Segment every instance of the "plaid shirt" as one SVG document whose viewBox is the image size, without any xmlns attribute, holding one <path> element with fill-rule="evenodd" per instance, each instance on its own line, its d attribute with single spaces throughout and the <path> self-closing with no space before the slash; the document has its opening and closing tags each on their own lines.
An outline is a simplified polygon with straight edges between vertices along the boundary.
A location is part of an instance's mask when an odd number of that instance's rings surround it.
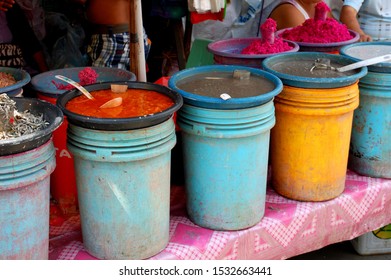
<svg viewBox="0 0 391 280">
<path fill-rule="evenodd" d="M 92 66 L 99 67 L 110 67 L 123 69 L 130 70 L 130 44 L 129 46 L 130 39 L 128 31 L 123 33 L 109 34 L 93 34 L 91 38 L 91 42 L 87 48 L 87 52 L 90 57 L 92 61 Z M 145 57 L 147 58 L 149 53 L 150 47 L 150 43 L 144 31 L 144 49 Z"/>
<path fill-rule="evenodd" d="M 374 41 L 391 41 L 391 0 L 345 0 L 343 5 L 348 5 L 354 8 L 358 13 L 358 21 L 362 30 L 367 34 L 371 36 Z"/>
</svg>

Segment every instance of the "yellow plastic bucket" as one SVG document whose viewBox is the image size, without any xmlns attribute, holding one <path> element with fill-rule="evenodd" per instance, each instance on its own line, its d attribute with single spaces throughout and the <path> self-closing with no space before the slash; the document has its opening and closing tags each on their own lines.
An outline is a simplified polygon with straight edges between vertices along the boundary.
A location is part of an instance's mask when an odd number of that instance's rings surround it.
<svg viewBox="0 0 391 280">
<path fill-rule="evenodd" d="M 358 81 L 350 85 L 338 88 L 323 88 L 319 89 L 303 88 L 284 85 L 282 92 L 275 97 L 276 125 L 271 131 L 271 149 L 270 153 L 272 170 L 272 184 L 275 190 L 280 194 L 291 199 L 303 201 L 323 201 L 335 198 L 343 192 L 345 185 L 349 148 L 354 110 L 359 106 L 359 94 Z"/>
</svg>

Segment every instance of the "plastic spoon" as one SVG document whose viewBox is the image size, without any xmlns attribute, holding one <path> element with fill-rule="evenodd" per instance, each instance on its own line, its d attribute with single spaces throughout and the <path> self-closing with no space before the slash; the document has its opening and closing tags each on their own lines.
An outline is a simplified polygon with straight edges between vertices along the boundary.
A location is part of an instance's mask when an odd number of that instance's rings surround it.
<svg viewBox="0 0 391 280">
<path fill-rule="evenodd" d="M 120 106 L 122 103 L 122 97 L 116 97 L 118 98 L 114 98 L 106 102 L 98 108 L 112 108 Z"/>
<path fill-rule="evenodd" d="M 55 75 L 55 78 L 62 80 L 72 85 L 85 95 L 88 99 L 94 99 L 94 97 L 83 87 L 78 83 L 72 80 L 71 79 L 61 75 Z"/>
<path fill-rule="evenodd" d="M 328 59 L 317 59 L 314 64 L 310 71 L 312 72 L 313 70 L 322 69 L 331 70 L 339 72 L 344 72 L 362 67 L 371 65 L 391 60 L 391 54 L 386 54 L 388 55 L 384 55 L 364 60 L 354 63 L 341 67 L 337 68 L 330 65 L 330 60 Z"/>
</svg>

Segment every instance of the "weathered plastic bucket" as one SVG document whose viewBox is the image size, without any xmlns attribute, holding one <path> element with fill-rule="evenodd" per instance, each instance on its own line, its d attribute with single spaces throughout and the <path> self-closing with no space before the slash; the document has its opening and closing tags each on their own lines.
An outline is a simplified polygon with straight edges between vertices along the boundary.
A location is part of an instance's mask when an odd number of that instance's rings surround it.
<svg viewBox="0 0 391 280">
<path fill-rule="evenodd" d="M 57 103 L 68 118 L 67 147 L 74 157 L 75 171 L 84 247 L 92 255 L 101 259 L 143 259 L 153 256 L 165 248 L 169 239 L 170 173 L 171 151 L 176 143 L 175 126 L 173 119 L 173 113 L 179 109 L 183 102 L 180 95 L 163 86 L 154 84 L 135 82 L 123 82 L 130 88 L 139 89 L 156 91 L 173 99 L 174 105 L 159 113 L 128 118 L 101 118 L 84 116 L 69 111 L 65 108 L 68 101 L 81 94 L 76 90 L 70 91 L 58 98 Z M 110 89 L 110 82 L 99 85 L 85 86 L 92 94 L 95 90 Z"/>
<path fill-rule="evenodd" d="M 282 55 L 264 60 L 264 68 L 283 78 L 284 87 L 281 93 L 275 98 L 276 116 L 276 124 L 271 133 L 271 155 L 272 185 L 278 193 L 288 198 L 303 201 L 325 201 L 336 197 L 342 193 L 345 187 L 346 173 L 353 116 L 353 112 L 358 106 L 359 102 L 358 79 L 367 73 L 368 69 L 364 68 L 346 76 L 317 78 L 289 75 L 275 71 L 279 64 L 284 65 L 284 70 L 294 65 L 302 70 L 307 68 L 307 59 L 312 60 L 316 58 L 328 58 L 343 65 L 352 63 L 352 61 L 338 55 L 318 53 L 306 53 L 302 52 L 293 57 Z M 299 66 L 293 63 L 299 61 Z M 296 87 L 298 83 L 301 87 Z"/>
<path fill-rule="evenodd" d="M 360 104 L 358 108 L 354 113 L 348 167 L 352 170 L 360 174 L 372 177 L 391 178 L 391 77 L 391 63 L 385 62 L 368 67 L 368 74 L 361 79 L 359 83 L 360 99 Z M 367 43 L 354 44 L 341 49 L 341 54 L 359 60 L 366 59 L 385 54 L 391 53 L 391 42 L 371 42 Z"/>
<path fill-rule="evenodd" d="M 170 151 L 176 143 L 174 122 L 170 119 L 163 123 L 147 128 L 125 131 L 115 131 L 93 130 L 80 127 L 69 124 L 68 137 L 68 148 L 74 156 L 83 239 L 84 246 L 89 253 L 100 259 L 143 259 L 153 256 L 165 248 L 169 239 L 170 165 Z"/>
<path fill-rule="evenodd" d="M 73 215 L 78 213 L 78 201 L 77 190 L 74 167 L 74 160 L 66 145 L 66 138 L 68 123 L 66 115 L 62 124 L 53 134 L 53 142 L 56 149 L 56 156 L 57 166 L 51 177 L 51 196 L 55 199 L 64 215 Z M 78 74 L 86 67 L 71 67 L 73 68 L 57 69 L 39 74 L 33 77 L 31 81 L 32 87 L 37 93 L 38 98 L 49 102 L 56 105 L 57 98 L 66 92 L 66 90 L 59 90 L 52 81 L 62 84 L 62 81 L 55 78 L 55 75 L 63 75 L 79 82 Z M 98 74 L 97 83 L 109 82 L 119 82 L 133 80 L 137 79 L 134 74 L 126 70 L 106 67 L 90 67 Z"/>
<path fill-rule="evenodd" d="M 20 153 L 0 157 L 0 259 L 23 259 L 27 260 L 38 259 L 48 259 L 49 241 L 49 212 L 50 190 L 50 175 L 55 168 L 55 151 L 51 139 L 44 144 L 34 149 Z"/>
<path fill-rule="evenodd" d="M 64 118 L 62 125 L 53 133 L 53 142 L 56 149 L 56 168 L 51 176 L 51 196 L 55 199 L 64 215 L 72 215 L 78 213 L 78 204 L 77 191 L 74 167 L 74 160 L 72 155 L 66 147 L 66 139 L 68 123 L 66 115 Z M 38 92 L 37 95 L 39 99 L 44 100 L 53 104 L 56 104 L 57 98 L 51 97 L 42 93 Z"/>
<path fill-rule="evenodd" d="M 173 75 L 169 82 L 170 87 L 183 95 L 185 105 L 178 111 L 177 123 L 181 129 L 187 205 L 187 209 L 189 216 L 194 223 L 202 227 L 219 230 L 237 230 L 250 227 L 258 223 L 264 217 L 269 147 L 270 130 L 275 124 L 273 97 L 281 91 L 282 83 L 275 76 L 258 69 L 239 66 L 215 66 L 197 67 L 179 72 Z M 274 83 L 274 89 L 264 95 L 259 95 L 254 97 L 234 98 L 225 101 L 217 98 L 202 96 L 181 90 L 177 85 L 183 79 L 201 73 L 208 73 L 212 76 L 220 72 L 229 72 L 237 69 L 248 70 L 253 75 L 260 75 Z"/>
</svg>

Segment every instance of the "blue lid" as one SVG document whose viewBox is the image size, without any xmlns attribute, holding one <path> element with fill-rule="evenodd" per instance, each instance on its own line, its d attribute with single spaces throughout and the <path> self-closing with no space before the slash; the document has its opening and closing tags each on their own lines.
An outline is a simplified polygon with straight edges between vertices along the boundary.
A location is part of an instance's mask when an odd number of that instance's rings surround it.
<svg viewBox="0 0 391 280">
<path fill-rule="evenodd" d="M 353 84 L 367 74 L 367 67 L 365 67 L 345 72 L 339 72 L 332 70 L 316 70 L 312 73 L 310 70 L 316 59 L 329 59 L 332 65 L 337 65 L 341 67 L 355 62 L 355 60 L 344 56 L 318 52 L 298 52 L 296 53 L 279 54 L 264 60 L 262 64 L 264 69 L 269 72 L 280 78 L 284 85 L 305 88 L 337 88 Z"/>
<path fill-rule="evenodd" d="M 68 84 L 56 78 L 55 79 L 55 75 L 62 75 L 71 79 L 77 82 L 80 82 L 78 75 L 80 71 L 81 71 L 87 68 L 92 68 L 98 75 L 96 83 L 112 82 L 116 82 L 135 81 L 136 77 L 134 73 L 128 71 L 123 69 L 104 67 L 73 67 L 71 68 L 66 68 L 53 70 L 42 73 L 35 76 L 31 79 L 31 83 L 34 90 L 47 96 L 56 98 L 66 92 L 68 90 L 62 90 L 57 88 L 53 82 L 67 86 Z"/>
<path fill-rule="evenodd" d="M 359 61 L 376 57 L 384 55 L 391 54 L 391 42 L 362 42 L 350 45 L 341 48 L 340 53 L 342 55 L 350 58 L 355 61 Z M 367 66 L 369 71 L 374 72 L 380 72 L 391 73 L 391 61 L 389 62 L 385 62 L 379 63 L 372 65 Z"/>
<path fill-rule="evenodd" d="M 274 75 L 260 69 L 250 67 L 231 65 L 211 65 L 207 66 L 202 66 L 186 69 L 175 73 L 168 81 L 168 87 L 182 95 L 184 103 L 204 108 L 217 109 L 239 109 L 252 107 L 264 104 L 271 100 L 271 99 L 282 91 L 282 81 Z M 274 87 L 270 92 L 260 94 L 256 96 L 236 98 L 233 97 L 229 99 L 225 100 L 221 98 L 206 96 L 185 91 L 177 87 L 179 82 L 187 78 L 200 74 L 210 74 L 212 76 L 221 73 L 233 73 L 235 70 L 244 70 L 249 71 L 252 76 L 258 76 L 266 79 L 272 83 Z"/>
<path fill-rule="evenodd" d="M 29 83 L 31 79 L 31 77 L 28 72 L 24 70 L 15 68 L 7 67 L 0 67 L 0 72 L 6 73 L 11 75 L 15 78 L 16 82 L 15 84 L 8 86 L 0 88 L 0 92 L 2 93 L 6 93 L 10 96 L 14 96 L 21 92 L 22 87 Z"/>
</svg>

